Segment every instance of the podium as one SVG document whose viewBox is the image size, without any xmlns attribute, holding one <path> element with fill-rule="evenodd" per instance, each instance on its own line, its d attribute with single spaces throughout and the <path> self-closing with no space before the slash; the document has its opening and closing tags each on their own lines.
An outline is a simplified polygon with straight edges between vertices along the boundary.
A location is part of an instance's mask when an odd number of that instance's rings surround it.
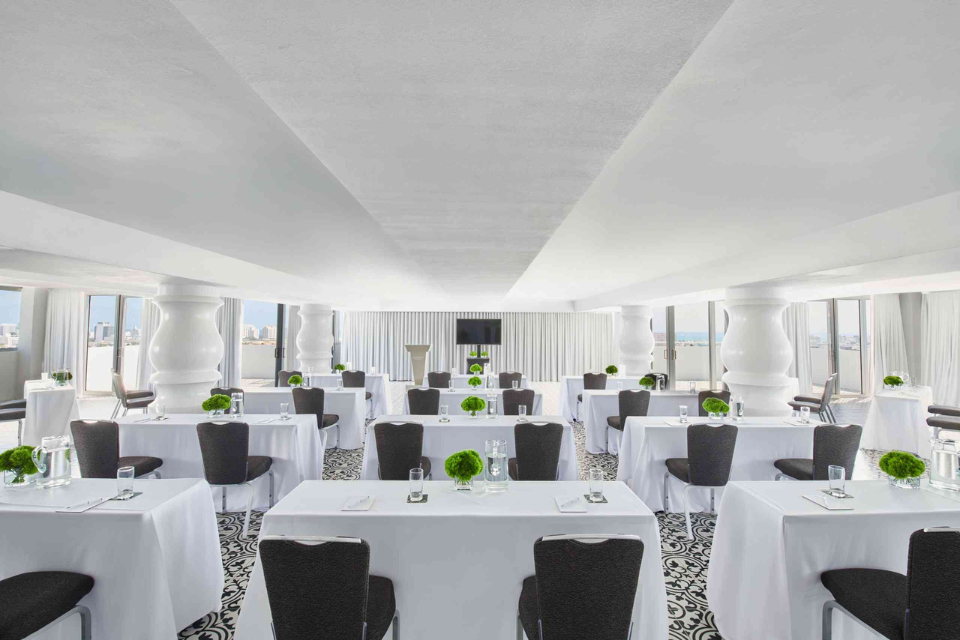
<svg viewBox="0 0 960 640">
<path fill-rule="evenodd" d="M 415 386 L 422 386 L 424 376 L 426 355 L 432 345 L 405 345 L 405 346 L 411 357 Z"/>
</svg>

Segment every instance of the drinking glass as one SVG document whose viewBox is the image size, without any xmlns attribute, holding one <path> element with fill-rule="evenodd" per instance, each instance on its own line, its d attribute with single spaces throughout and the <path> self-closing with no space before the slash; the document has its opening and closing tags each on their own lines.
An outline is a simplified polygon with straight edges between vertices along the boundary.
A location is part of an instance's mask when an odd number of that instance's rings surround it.
<svg viewBox="0 0 960 640">
<path fill-rule="evenodd" d="M 623 389 L 623 382 L 621 381 L 619 381 L 615 384 L 617 384 L 617 389 L 618 391 L 622 391 Z"/>
<path fill-rule="evenodd" d="M 344 389 L 342 377 L 338 377 L 337 380 L 337 390 L 342 390 Z"/>
<path fill-rule="evenodd" d="M 599 468 L 591 468 L 589 471 L 589 502 L 603 502 L 603 471 Z"/>
<path fill-rule="evenodd" d="M 165 405 L 162 403 L 158 403 L 155 405 L 156 409 L 157 420 L 166 420 L 165 411 Z"/>
<path fill-rule="evenodd" d="M 791 419 L 795 419 L 799 418 L 800 412 L 799 414 L 799 410 L 795 409 L 794 408 L 791 412 Z"/>
<path fill-rule="evenodd" d="M 809 423 L 810 419 L 810 407 L 800 407 L 800 421 L 805 424 Z"/>
<path fill-rule="evenodd" d="M 235 414 L 238 418 L 242 418 L 244 414 L 244 395 L 241 393 L 232 393 L 232 402 Z"/>
<path fill-rule="evenodd" d="M 448 384 L 448 392 L 454 392 L 455 390 L 454 385 L 454 381 L 451 379 Z"/>
<path fill-rule="evenodd" d="M 50 373 L 48 372 L 42 372 L 41 375 L 41 380 L 43 380 L 45 381 L 50 379 Z"/>
<path fill-rule="evenodd" d="M 695 394 L 697 393 L 696 382 L 690 382 L 689 385 L 689 389 L 691 394 Z"/>
<path fill-rule="evenodd" d="M 134 467 L 130 466 L 118 468 L 117 477 L 117 497 L 120 499 L 129 499 L 133 495 L 134 476 L 135 472 Z"/>
<path fill-rule="evenodd" d="M 679 421 L 682 423 L 687 423 L 688 419 L 688 407 L 685 405 L 679 405 L 679 414 L 680 416 Z"/>
<path fill-rule="evenodd" d="M 518 422 L 526 422 L 527 416 L 527 404 L 521 404 L 518 408 Z"/>
<path fill-rule="evenodd" d="M 449 412 L 448 405 L 444 404 L 439 406 L 439 417 L 440 415 L 439 422 L 444 423 L 449 422 L 449 416 L 448 418 Z"/>
<path fill-rule="evenodd" d="M 289 407 L 289 403 L 280 403 L 280 419 L 285 420 L 289 419 L 289 412 L 288 414 Z"/>
<path fill-rule="evenodd" d="M 841 495 L 845 495 L 845 469 L 843 466 L 835 465 L 828 465 L 828 471 L 829 485 L 831 493 Z"/>
<path fill-rule="evenodd" d="M 409 478 L 410 500 L 413 502 L 420 502 L 423 498 L 424 472 L 422 468 L 417 468 L 409 470 Z"/>
<path fill-rule="evenodd" d="M 519 389 L 520 384 L 519 381 L 513 380 L 511 383 L 513 389 Z"/>
<path fill-rule="evenodd" d="M 375 366 L 371 366 L 370 369 L 370 374 L 372 375 L 376 374 L 376 368 Z"/>
</svg>

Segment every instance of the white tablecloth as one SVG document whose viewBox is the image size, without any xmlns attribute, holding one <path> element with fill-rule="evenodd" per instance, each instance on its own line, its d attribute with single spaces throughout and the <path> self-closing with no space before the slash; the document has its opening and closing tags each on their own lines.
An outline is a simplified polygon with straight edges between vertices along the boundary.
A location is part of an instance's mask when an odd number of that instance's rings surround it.
<svg viewBox="0 0 960 640">
<path fill-rule="evenodd" d="M 533 544 L 541 536 L 564 533 L 614 533 L 639 535 L 645 547 L 634 613 L 634 638 L 661 640 L 667 638 L 667 604 L 661 561 L 659 532 L 656 517 L 621 483 L 607 483 L 604 492 L 610 504 L 588 505 L 586 514 L 560 514 L 553 498 L 587 493 L 587 483 L 521 482 L 511 484 L 507 492 L 498 494 L 454 492 L 451 482 L 426 482 L 424 491 L 430 498 L 426 504 L 407 504 L 408 482 L 305 482 L 264 517 L 260 535 L 348 535 L 366 540 L 371 548 L 370 573 L 393 580 L 403 638 L 422 640 L 480 640 L 514 638 L 517 607 L 523 578 L 534 575 Z M 263 640 L 271 637 L 269 608 L 260 561 L 256 560 L 238 622 L 235 640 Z M 349 496 L 376 495 L 376 502 L 368 512 L 341 512 Z"/>
<path fill-rule="evenodd" d="M 363 459 L 361 479 L 366 480 L 378 480 L 378 455 L 374 430 L 375 424 L 381 422 L 416 422 L 424 425 L 424 434 L 422 455 L 431 459 L 433 480 L 449 479 L 443 468 L 445 459 L 453 453 L 471 448 L 483 456 L 485 451 L 485 441 L 489 439 L 501 439 L 507 441 L 508 455 L 515 458 L 514 429 L 518 419 L 512 416 L 501 416 L 491 419 L 484 417 L 473 418 L 463 415 L 452 416 L 449 423 L 439 423 L 439 417 L 401 415 L 397 416 L 382 416 L 368 426 Z M 559 416 L 537 416 L 536 422 L 556 422 L 564 426 L 559 463 L 559 479 L 567 481 L 580 480 L 572 427 Z"/>
<path fill-rule="evenodd" d="M 469 388 L 468 381 L 473 377 L 473 374 L 458 374 L 451 377 L 455 388 Z M 520 388 L 528 388 L 529 386 L 527 377 L 525 375 L 521 377 Z M 493 388 L 499 388 L 499 379 L 498 375 L 492 375 Z M 481 377 L 486 385 L 487 376 L 481 374 L 477 377 Z"/>
<path fill-rule="evenodd" d="M 117 493 L 116 479 L 75 479 L 69 486 L 51 489 L 0 490 L 0 503 L 16 501 L 18 505 L 0 504 L 0 520 L 7 523 L 0 538 L 0 579 L 31 571 L 60 570 L 82 573 L 94 577 L 95 588 L 80 602 L 91 609 L 93 637 L 99 640 L 171 640 L 177 633 L 211 611 L 220 610 L 224 579 L 216 519 L 208 485 L 204 480 L 135 480 L 134 489 L 144 493 L 127 502 L 111 501 L 86 512 L 57 514 L 52 507 L 21 506 L 28 501 L 62 507 Z M 74 617 L 40 637 L 75 640 L 80 637 L 78 617 Z"/>
<path fill-rule="evenodd" d="M 324 388 L 324 413 L 339 415 L 339 446 L 334 442 L 335 438 L 330 437 L 326 444 L 326 448 L 357 449 L 362 447 L 362 440 L 365 423 L 366 403 L 364 389 L 348 389 Z M 267 414 L 278 414 L 280 403 L 288 403 L 290 414 L 296 413 L 291 388 L 264 387 L 244 391 L 244 406 L 246 413 Z"/>
<path fill-rule="evenodd" d="M 371 393 L 372 410 L 374 416 L 388 414 L 390 410 L 389 405 L 389 397 L 387 391 L 389 379 L 389 375 L 384 373 L 373 374 L 367 373 L 365 377 L 365 390 Z M 329 388 L 336 388 L 340 376 L 336 374 L 315 374 L 310 374 L 311 385 Z"/>
<path fill-rule="evenodd" d="M 625 482 L 652 511 L 663 511 L 662 490 L 667 458 L 687 458 L 686 426 L 668 426 L 662 417 L 628 418 L 620 446 L 617 479 Z M 738 427 L 738 434 L 730 476 L 730 480 L 774 480 L 777 471 L 773 464 L 776 460 L 786 458 L 813 458 L 813 430 L 819 422 L 811 420 L 811 424 L 802 426 L 789 426 L 782 417 L 745 418 L 742 423 L 730 422 Z M 683 512 L 683 484 L 672 478 L 667 484 L 671 512 Z M 705 511 L 709 506 L 709 492 L 705 488 L 690 492 L 691 511 Z M 864 460 L 858 460 L 860 467 L 866 472 Z M 717 491 L 717 505 L 723 491 Z M 705 421 L 701 417 L 693 421 Z"/>
<path fill-rule="evenodd" d="M 26 401 L 26 410 L 23 428 L 23 445 L 40 446 L 42 437 L 51 436 L 61 436 L 68 432 L 69 422 L 79 418 L 76 389 L 71 385 L 58 387 L 51 381 L 32 380 L 24 382 L 24 397 Z"/>
<path fill-rule="evenodd" d="M 923 490 L 906 490 L 890 486 L 886 481 L 848 482 L 846 490 L 855 498 L 843 501 L 855 510 L 830 512 L 802 498 L 803 493 L 822 495 L 819 490 L 828 486 L 827 482 L 730 483 L 721 502 L 708 573 L 708 602 L 722 637 L 728 640 L 819 640 L 822 604 L 832 597 L 819 581 L 822 571 L 843 568 L 875 568 L 906 573 L 909 537 L 915 530 L 935 526 L 960 526 L 960 503 Z M 834 612 L 834 638 L 848 640 L 874 638 L 849 618 Z"/>
<path fill-rule="evenodd" d="M 319 480 L 322 476 L 324 456 L 323 435 L 317 428 L 316 417 L 312 415 L 291 415 L 288 421 L 280 421 L 278 415 L 261 415 L 245 414 L 242 419 L 250 426 L 249 455 L 271 456 L 275 479 L 275 502 L 291 491 L 303 480 Z M 196 425 L 211 420 L 207 415 L 169 414 L 167 420 L 141 423 L 144 418 L 136 415 L 120 418 L 120 456 L 152 456 L 161 458 L 164 462 L 159 471 L 163 478 L 205 478 Z M 255 508 L 269 508 L 269 479 L 253 482 Z M 237 511 L 246 509 L 247 489 L 228 489 L 227 510 Z M 220 504 L 220 489 L 212 489 L 218 508 Z"/>
<path fill-rule="evenodd" d="M 456 389 L 452 392 L 448 390 L 440 390 L 440 405 L 448 405 L 449 415 L 468 414 L 461 407 L 462 402 L 469 396 L 476 396 L 486 401 L 486 396 L 496 393 L 498 397 L 497 413 L 503 415 L 503 400 L 502 395 L 504 390 L 482 389 L 477 390 L 467 389 Z M 539 391 L 534 394 L 533 415 L 540 415 L 542 411 L 542 395 Z M 405 393 L 404 397 L 403 414 L 409 414 L 409 398 Z M 482 411 L 486 412 L 486 408 Z"/>
<path fill-rule="evenodd" d="M 890 450 L 900 450 L 915 453 L 929 460 L 931 456 L 931 430 L 925 421 L 930 415 L 926 410 L 933 402 L 932 388 L 925 386 L 920 386 L 897 391 L 880 391 L 874 395 L 867 417 L 862 439 L 862 446 L 869 449 Z"/>
<path fill-rule="evenodd" d="M 611 390 L 582 390 L 583 402 L 581 406 L 581 415 L 585 427 L 587 451 L 594 454 L 603 453 L 617 454 L 619 432 L 614 429 L 608 439 L 607 432 L 607 417 L 619 415 L 619 391 L 615 388 Z M 678 417 L 680 405 L 687 405 L 690 415 L 696 416 L 698 409 L 698 396 L 687 391 L 671 391 L 652 391 L 648 412 L 648 416 L 663 416 Z M 625 378 L 624 389 L 628 389 Z"/>
<path fill-rule="evenodd" d="M 574 421 L 577 416 L 577 398 L 584 388 L 582 376 L 561 376 L 559 396 L 559 403 L 561 414 L 568 421 Z M 608 375 L 606 385 L 607 390 L 618 390 L 617 383 L 621 382 L 625 390 L 640 388 L 639 381 L 643 376 L 620 377 Z"/>
</svg>

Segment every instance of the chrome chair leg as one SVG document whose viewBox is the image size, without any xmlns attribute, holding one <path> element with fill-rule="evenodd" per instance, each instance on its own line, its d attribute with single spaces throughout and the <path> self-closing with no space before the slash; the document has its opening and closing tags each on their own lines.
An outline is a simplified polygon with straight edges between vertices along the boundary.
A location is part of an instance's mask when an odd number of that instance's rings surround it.
<svg viewBox="0 0 960 640">
<path fill-rule="evenodd" d="M 775 481 L 780 481 L 781 479 L 792 480 L 793 478 L 783 473 L 778 472 L 775 477 Z"/>
<path fill-rule="evenodd" d="M 669 478 L 670 474 L 669 471 L 664 474 L 663 485 L 663 507 L 664 513 L 669 513 L 668 502 L 668 496 L 667 485 Z"/>
<path fill-rule="evenodd" d="M 520 617 L 519 611 L 517 612 L 516 627 L 516 640 L 524 640 L 524 634 Z"/>
<path fill-rule="evenodd" d="M 18 420 L 18 435 L 17 439 L 18 443 L 18 447 L 22 446 L 23 424 L 23 420 Z"/>
<path fill-rule="evenodd" d="M 122 404 L 123 403 L 119 400 L 118 400 L 111 415 L 111 420 L 115 420 L 118 415 L 120 411 Z"/>
<path fill-rule="evenodd" d="M 124 407 L 123 411 L 121 415 L 124 416 L 126 416 L 129 410 L 127 407 Z"/>
<path fill-rule="evenodd" d="M 90 610 L 85 606 L 77 605 L 76 609 L 80 616 L 81 620 L 81 640 L 92 640 L 92 622 Z"/>
<path fill-rule="evenodd" d="M 399 640 L 399 614 L 396 610 L 393 621 L 393 640 Z"/>
<path fill-rule="evenodd" d="M 222 504 L 222 508 L 221 513 L 227 513 L 227 490 L 226 486 L 222 486 L 221 488 Z"/>
<path fill-rule="evenodd" d="M 692 529 L 692 525 L 689 507 L 689 502 L 688 491 L 695 485 L 686 484 L 684 488 L 682 496 L 686 523 L 687 537 L 690 541 L 694 539 Z"/>
<path fill-rule="evenodd" d="M 715 503 L 715 490 L 716 489 L 712 488 L 709 490 L 710 494 L 710 513 L 716 514 Z"/>
<path fill-rule="evenodd" d="M 822 611 L 822 627 L 821 640 L 832 640 L 832 617 L 833 605 L 836 605 L 835 601 L 830 600 L 824 603 Z"/>
<path fill-rule="evenodd" d="M 269 477 L 269 508 L 272 508 L 274 505 L 274 473 L 272 469 L 267 472 Z"/>
</svg>

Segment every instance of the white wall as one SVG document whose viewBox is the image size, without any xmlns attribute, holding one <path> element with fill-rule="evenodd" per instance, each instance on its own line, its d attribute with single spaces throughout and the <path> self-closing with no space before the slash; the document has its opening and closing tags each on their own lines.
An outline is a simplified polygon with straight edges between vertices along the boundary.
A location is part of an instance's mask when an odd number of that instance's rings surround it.
<svg viewBox="0 0 960 640">
<path fill-rule="evenodd" d="M 909 372 L 913 380 L 919 380 L 921 368 L 921 323 L 922 293 L 901 293 L 899 296 L 906 352 Z"/>
<path fill-rule="evenodd" d="M 27 380 L 34 380 L 40 378 L 44 354 L 47 304 L 49 289 L 26 287 L 21 290 L 20 334 L 18 348 L 19 354 L 17 380 L 18 398 L 22 393 L 23 383 Z"/>
<path fill-rule="evenodd" d="M 0 351 L 0 401 L 15 399 L 22 397 L 22 385 L 18 391 L 17 383 L 18 377 L 18 366 L 19 354 L 18 350 L 11 349 Z"/>
</svg>

